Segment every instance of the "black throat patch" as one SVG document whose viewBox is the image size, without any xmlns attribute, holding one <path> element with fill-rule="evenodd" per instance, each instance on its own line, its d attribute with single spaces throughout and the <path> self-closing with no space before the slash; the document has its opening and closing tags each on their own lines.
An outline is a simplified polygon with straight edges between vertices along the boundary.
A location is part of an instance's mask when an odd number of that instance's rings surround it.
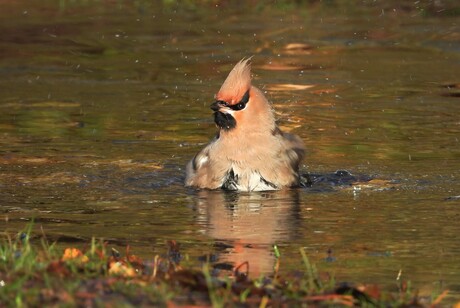
<svg viewBox="0 0 460 308">
<path fill-rule="evenodd" d="M 216 111 L 214 114 L 214 120 L 217 125 L 221 128 L 225 130 L 230 130 L 236 127 L 236 121 L 233 117 L 233 116 L 227 113 L 223 113 L 219 111 Z"/>
</svg>

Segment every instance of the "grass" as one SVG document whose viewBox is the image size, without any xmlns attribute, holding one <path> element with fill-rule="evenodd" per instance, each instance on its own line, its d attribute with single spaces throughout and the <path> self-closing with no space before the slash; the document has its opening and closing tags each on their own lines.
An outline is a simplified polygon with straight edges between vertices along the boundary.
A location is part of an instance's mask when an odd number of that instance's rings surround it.
<svg viewBox="0 0 460 308">
<path fill-rule="evenodd" d="M 300 249 L 300 257 L 304 265 L 304 270 L 282 276 L 278 273 L 279 263 L 275 267 L 273 275 L 251 279 L 241 270 L 245 268 L 245 263 L 238 267 L 229 275 L 221 278 L 215 274 L 210 263 L 205 263 L 201 268 L 183 267 L 179 262 L 180 251 L 174 241 L 169 242 L 164 256 L 155 256 L 149 263 L 130 253 L 129 246 L 123 254 L 113 249 L 109 249 L 103 241 L 92 240 L 85 252 L 74 248 L 58 249 L 55 244 L 49 244 L 44 235 L 38 245 L 30 243 L 31 225 L 25 231 L 13 236 L 6 234 L 0 243 L 0 306 L 15 307 L 44 306 L 123 306 L 197 306 L 230 307 L 234 306 L 263 307 L 293 306 L 306 307 L 351 306 L 374 307 L 432 307 L 441 303 L 446 291 L 429 303 L 424 303 L 407 289 L 395 294 L 385 293 L 375 287 L 355 287 L 351 285 L 336 285 L 333 279 L 320 279 L 316 268 L 309 260 L 304 250 Z M 275 246 L 275 254 L 278 259 L 282 257 Z"/>
</svg>

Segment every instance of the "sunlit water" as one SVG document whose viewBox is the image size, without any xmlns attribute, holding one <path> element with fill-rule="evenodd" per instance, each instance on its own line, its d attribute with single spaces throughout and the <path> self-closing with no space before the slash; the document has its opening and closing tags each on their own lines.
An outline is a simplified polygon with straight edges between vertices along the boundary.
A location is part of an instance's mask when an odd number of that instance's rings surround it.
<svg viewBox="0 0 460 308">
<path fill-rule="evenodd" d="M 320 271 L 333 273 L 338 281 L 373 283 L 396 289 L 398 274 L 425 295 L 448 288 L 458 299 L 460 290 L 460 198 L 459 170 L 460 166 L 460 35 L 458 15 L 449 16 L 442 7 L 418 7 L 411 1 L 409 5 L 354 6 L 331 2 L 301 7 L 244 8 L 205 6 L 201 7 L 114 3 L 62 2 L 42 4 L 1 3 L 0 70 L 0 205 L 2 230 L 15 234 L 34 219 L 37 236 L 41 226 L 49 240 L 57 240 L 64 245 L 85 245 L 91 237 L 104 238 L 116 247 L 132 246 L 135 253 L 149 259 L 165 250 L 166 240 L 179 241 L 182 251 L 194 263 L 207 254 L 217 264 L 240 264 L 249 260 L 251 276 L 272 272 L 275 261 L 273 245 L 279 246 L 282 272 L 301 268 L 299 249 L 303 247 Z M 379 179 L 372 187 L 338 187 L 251 194 L 227 194 L 220 192 L 197 192 L 183 187 L 184 165 L 216 133 L 209 104 L 232 66 L 241 58 L 253 55 L 254 84 L 264 89 L 274 105 L 282 128 L 300 135 L 309 149 L 303 170 L 321 174 L 341 169 Z"/>
</svg>

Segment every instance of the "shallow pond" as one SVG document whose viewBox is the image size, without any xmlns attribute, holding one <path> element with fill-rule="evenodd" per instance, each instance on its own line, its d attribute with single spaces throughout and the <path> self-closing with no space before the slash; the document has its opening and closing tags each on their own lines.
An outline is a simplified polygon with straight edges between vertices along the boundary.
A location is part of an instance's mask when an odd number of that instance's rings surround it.
<svg viewBox="0 0 460 308">
<path fill-rule="evenodd" d="M 352 4 L 342 1 L 293 5 L 288 4 L 233 6 L 225 2 L 196 6 L 185 0 L 180 7 L 168 1 L 152 4 L 148 2 L 46 1 L 34 4 L 4 1 L 0 5 L 0 137 L 0 229 L 15 234 L 33 220 L 37 235 L 42 227 L 48 239 L 67 245 L 86 245 L 91 237 L 103 238 L 119 248 L 129 244 L 135 253 L 149 259 L 165 250 L 166 240 L 178 240 L 184 255 L 197 264 L 207 254 L 219 266 L 250 261 L 250 274 L 271 273 L 275 260 L 273 244 L 280 248 L 282 272 L 300 268 L 299 248 L 303 247 L 321 272 L 331 272 L 337 280 L 379 284 L 394 290 L 401 280 L 408 280 L 424 295 L 449 288 L 451 299 L 460 298 L 460 172 L 460 42 L 459 9 L 452 0 L 423 6 L 418 1 Z M 303 170 L 323 175 L 342 168 L 356 174 L 374 177 L 374 181 L 339 187 L 326 184 L 319 188 L 254 194 L 231 194 L 219 192 L 197 192 L 183 187 L 184 165 L 216 133 L 209 104 L 232 66 L 243 57 L 253 56 L 253 83 L 268 93 L 282 128 L 300 135 L 309 149 Z"/>
</svg>

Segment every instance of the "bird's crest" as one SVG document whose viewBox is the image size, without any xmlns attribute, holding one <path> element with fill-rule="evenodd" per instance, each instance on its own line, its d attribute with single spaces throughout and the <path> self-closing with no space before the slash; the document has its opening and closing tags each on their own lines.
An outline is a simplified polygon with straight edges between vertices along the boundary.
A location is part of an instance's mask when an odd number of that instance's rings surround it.
<svg viewBox="0 0 460 308">
<path fill-rule="evenodd" d="M 250 62 L 251 58 L 242 59 L 242 60 L 236 64 L 224 82 L 216 96 L 216 99 L 225 101 L 232 105 L 237 103 L 242 97 L 246 91 L 250 89 L 251 85 L 251 69 Z"/>
</svg>

